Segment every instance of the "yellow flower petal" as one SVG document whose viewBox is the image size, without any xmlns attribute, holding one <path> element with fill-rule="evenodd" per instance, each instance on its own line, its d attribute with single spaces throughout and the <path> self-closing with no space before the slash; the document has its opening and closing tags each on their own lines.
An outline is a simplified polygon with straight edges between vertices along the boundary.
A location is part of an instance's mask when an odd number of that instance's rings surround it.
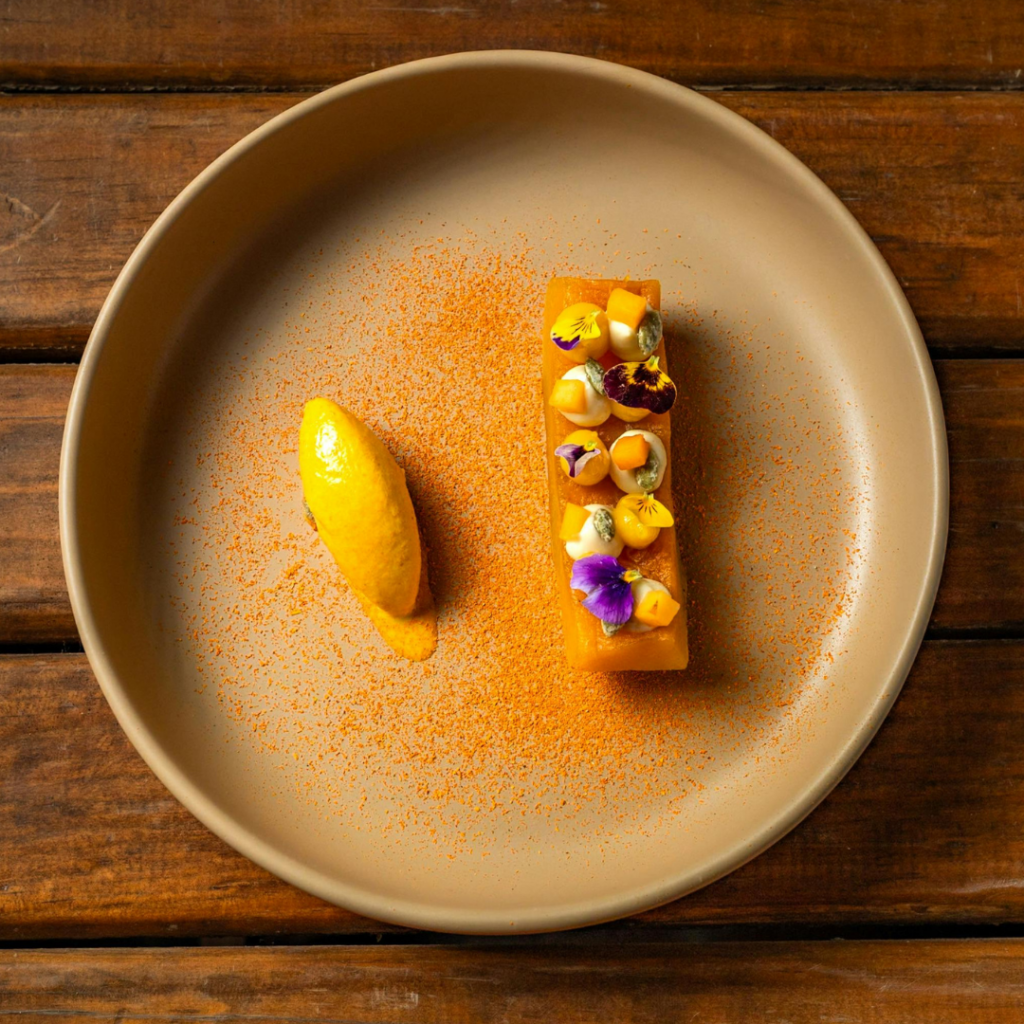
<svg viewBox="0 0 1024 1024">
<path fill-rule="evenodd" d="M 638 499 L 636 513 L 639 520 L 644 526 L 663 528 L 673 527 L 674 519 L 667 507 L 656 499 L 651 494 L 641 495 L 634 496 Z"/>
</svg>

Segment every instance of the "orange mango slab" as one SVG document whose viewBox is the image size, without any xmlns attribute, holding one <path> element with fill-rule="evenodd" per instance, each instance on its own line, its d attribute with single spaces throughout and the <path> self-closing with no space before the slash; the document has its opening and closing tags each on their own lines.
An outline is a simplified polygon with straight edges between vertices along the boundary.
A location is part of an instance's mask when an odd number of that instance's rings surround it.
<svg viewBox="0 0 1024 1024">
<path fill-rule="evenodd" d="M 650 450 L 650 445 L 642 434 L 635 434 L 621 440 L 615 447 L 611 455 L 612 459 L 618 468 L 625 471 L 643 466 L 647 460 Z"/>
<path fill-rule="evenodd" d="M 648 297 L 640 293 L 635 293 L 627 288 L 614 288 L 607 299 L 607 314 L 609 319 L 618 321 L 626 324 L 634 330 L 637 329 L 646 311 Z"/>
<path fill-rule="evenodd" d="M 622 494 L 610 477 L 591 487 L 583 487 L 560 470 L 554 450 L 576 427 L 548 402 L 561 375 L 576 365 L 550 341 L 550 328 L 564 308 L 578 302 L 593 302 L 604 308 L 613 289 L 622 287 L 660 309 L 660 284 L 657 280 L 629 281 L 553 278 L 547 288 L 542 345 L 542 369 L 550 507 L 551 538 L 568 661 L 573 667 L 593 671 L 637 671 L 685 669 L 688 661 L 685 579 L 680 569 L 675 527 L 662 529 L 654 543 L 644 550 L 624 549 L 620 559 L 622 564 L 666 585 L 680 608 L 668 625 L 641 634 L 624 630 L 609 638 L 604 634 L 600 621 L 582 606 L 582 595 L 569 587 L 573 563 L 560 536 L 567 505 L 616 504 Z M 671 455 L 670 413 L 645 417 L 641 427 L 658 435 Z M 630 426 L 614 416 L 595 429 L 608 448 Z M 661 485 L 654 495 L 676 515 L 672 501 L 671 456 Z M 663 369 L 670 373 L 664 339 L 656 351 Z M 600 361 L 608 367 L 619 361 L 610 354 Z"/>
</svg>

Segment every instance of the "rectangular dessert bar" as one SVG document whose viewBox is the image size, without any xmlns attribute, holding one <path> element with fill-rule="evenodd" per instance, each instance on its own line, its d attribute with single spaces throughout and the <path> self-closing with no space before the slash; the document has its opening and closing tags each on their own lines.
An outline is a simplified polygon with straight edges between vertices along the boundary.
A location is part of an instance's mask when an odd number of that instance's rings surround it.
<svg viewBox="0 0 1024 1024">
<path fill-rule="evenodd" d="M 591 303 L 605 310 L 613 289 L 622 289 L 646 300 L 646 309 L 660 310 L 660 284 L 657 280 L 627 281 L 553 278 L 548 285 L 544 316 L 543 345 L 543 389 L 547 444 L 551 537 L 568 661 L 572 666 L 591 671 L 674 670 L 686 668 L 688 657 L 685 580 L 680 568 L 675 525 L 661 528 L 652 544 L 642 548 L 623 547 L 617 559 L 634 580 L 637 575 L 662 584 L 672 598 L 667 604 L 676 612 L 667 624 L 637 632 L 635 618 L 612 635 L 583 603 L 584 593 L 571 587 L 574 565 L 564 538 L 574 519 L 582 519 L 587 505 L 614 508 L 625 493 L 609 474 L 587 487 L 569 476 L 566 462 L 554 452 L 580 427 L 551 405 L 552 393 L 565 373 L 581 366 L 580 357 L 573 358 L 552 341 L 552 329 L 565 309 L 579 303 Z M 642 430 L 658 437 L 671 455 L 671 414 L 652 412 L 638 422 L 624 422 L 615 414 L 590 427 L 608 450 L 624 432 Z M 673 513 L 671 461 L 668 457 L 653 497 Z M 605 372 L 623 361 L 610 347 L 596 360 Z M 576 385 L 569 382 L 556 399 L 572 412 Z M 651 352 L 664 372 L 668 370 L 664 339 Z M 590 372 L 599 374 L 598 367 L 591 362 Z M 631 296 L 617 296 L 628 305 Z"/>
</svg>

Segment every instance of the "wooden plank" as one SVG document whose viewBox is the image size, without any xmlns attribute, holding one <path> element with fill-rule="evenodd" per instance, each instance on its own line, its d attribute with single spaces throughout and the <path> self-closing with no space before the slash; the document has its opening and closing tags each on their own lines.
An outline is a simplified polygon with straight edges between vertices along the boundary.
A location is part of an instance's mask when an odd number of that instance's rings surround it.
<svg viewBox="0 0 1024 1024">
<path fill-rule="evenodd" d="M 1024 227 L 1024 192 L 1018 186 L 1024 171 L 1024 106 L 1019 95 L 908 96 L 843 94 L 808 104 L 797 94 L 730 94 L 721 100 L 770 134 L 802 160 L 832 188 L 874 240 L 904 289 L 933 352 L 982 348 L 1024 351 L 1024 252 L 1018 242 Z"/>
<path fill-rule="evenodd" d="M 1024 255 L 1019 242 L 1024 225 L 1024 106 L 1015 92 L 966 95 L 748 92 L 714 94 L 714 98 L 759 124 L 813 168 L 842 198 L 877 242 L 904 286 L 934 350 L 977 346 L 1018 350 L 1024 347 Z M 184 185 L 231 143 L 302 97 L 292 94 L 260 95 L 8 96 L 0 104 L 0 274 L 0 350 L 79 352 L 114 277 L 146 228 Z"/>
<path fill-rule="evenodd" d="M 945 567 L 931 625 L 950 629 L 985 628 L 992 632 L 1024 629 L 1024 436 L 1024 363 L 1013 360 L 953 360 L 935 362 L 945 412 L 950 458 L 950 529 Z"/>
<path fill-rule="evenodd" d="M 301 98 L 276 96 L 44 97 L 7 97 L 0 101 L 0 352 L 5 348 L 74 358 L 81 351 L 103 299 L 136 243 L 162 210 L 193 177 L 233 142 Z"/>
<path fill-rule="evenodd" d="M 386 930 L 346 911 L 335 909 L 279 881 L 240 856 L 204 828 L 165 790 L 128 742 L 109 709 L 83 655 L 0 656 L 0 834 L 0 939 L 149 935 L 171 937 L 211 934 L 274 934 L 280 932 L 341 932 Z"/>
<path fill-rule="evenodd" d="M 393 63 L 449 52 L 509 47 L 575 52 L 631 65 L 683 82 L 710 85 L 791 85 L 1016 86 L 1024 63 L 1024 26 L 1014 0 L 983 0 L 970 4 L 860 2 L 853 5 L 835 0 L 811 5 L 797 0 L 697 0 L 680 9 L 672 0 L 624 0 L 601 4 L 578 0 L 553 5 L 539 0 L 484 0 L 456 5 L 418 0 L 384 6 L 349 0 L 324 5 L 307 0 L 269 8 L 239 0 L 222 0 L 213 10 L 181 0 L 154 0 L 143 15 L 130 0 L 107 0 L 99 6 L 86 0 L 9 0 L 4 6 L 0 82 L 36 86 L 172 87 L 249 86 L 294 87 L 327 85 Z"/>
<path fill-rule="evenodd" d="M 57 483 L 61 440 L 68 401 L 75 374 L 74 366 L 1 366 L 0 371 L 0 642 L 16 643 L 73 640 L 77 635 L 64 580 L 58 528 Z"/>
<path fill-rule="evenodd" d="M 678 1020 L 715 1022 L 756 1021 L 818 1022 L 839 1020 L 875 1024 L 932 1021 L 1000 1024 L 1018 1021 L 1024 993 L 1024 940 L 962 940 L 952 941 L 717 943 L 689 946 L 656 944 L 529 948 L 416 946 L 28 950 L 0 952 L 0 1006 L 21 1019 L 111 1020 L 123 1024 L 163 1019 L 381 1022 L 574 1022 L 628 1021 L 639 1024 Z"/>
<path fill-rule="evenodd" d="M 838 788 L 808 820 L 764 855 L 705 890 L 630 920 L 629 927 L 758 923 L 820 925 L 868 923 L 988 924 L 1024 921 L 1024 887 L 1018 883 L 1024 851 L 1024 649 L 1022 641 L 928 641 L 897 704 L 872 745 Z M 332 907 L 268 875 L 215 838 L 169 795 L 131 748 L 98 690 L 83 655 L 0 657 L 0 853 L 0 940 L 137 936 L 257 935 L 395 931 Z"/>
<path fill-rule="evenodd" d="M 1024 362 L 1009 360 L 941 360 L 936 364 L 945 406 L 952 458 L 951 527 L 945 570 L 931 625 L 940 629 L 1024 630 Z M 0 366 L 0 643 L 73 641 L 77 636 L 67 598 L 60 555 L 56 513 L 57 474 L 64 413 L 75 369 L 67 366 Z"/>
</svg>

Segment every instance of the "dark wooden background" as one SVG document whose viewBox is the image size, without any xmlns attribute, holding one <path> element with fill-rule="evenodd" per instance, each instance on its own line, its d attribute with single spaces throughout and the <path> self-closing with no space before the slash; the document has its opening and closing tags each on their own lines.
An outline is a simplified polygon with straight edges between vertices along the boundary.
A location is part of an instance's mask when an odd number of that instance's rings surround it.
<svg viewBox="0 0 1024 1024">
<path fill-rule="evenodd" d="M 365 1021 L 1015 1021 L 1024 1019 L 1024 96 L 1024 4 L 1016 2 L 731 0 L 392 0 L 276 0 L 0 0 L 0 921 L 0 1014 L 27 1020 L 235 1019 Z M 951 526 L 946 570 L 926 642 L 897 705 L 867 753 L 830 798 L 796 831 L 754 862 L 697 895 L 621 923 L 562 936 L 484 941 L 429 935 L 384 926 L 322 903 L 269 876 L 212 836 L 161 787 L 121 734 L 81 654 L 63 583 L 57 532 L 56 478 L 63 419 L 77 361 L 103 297 L 139 237 L 172 197 L 227 145 L 312 91 L 392 63 L 444 52 L 495 47 L 551 48 L 616 60 L 701 89 L 770 132 L 821 176 L 873 236 L 909 295 L 934 359 L 946 411 L 952 467 Z"/>
</svg>

